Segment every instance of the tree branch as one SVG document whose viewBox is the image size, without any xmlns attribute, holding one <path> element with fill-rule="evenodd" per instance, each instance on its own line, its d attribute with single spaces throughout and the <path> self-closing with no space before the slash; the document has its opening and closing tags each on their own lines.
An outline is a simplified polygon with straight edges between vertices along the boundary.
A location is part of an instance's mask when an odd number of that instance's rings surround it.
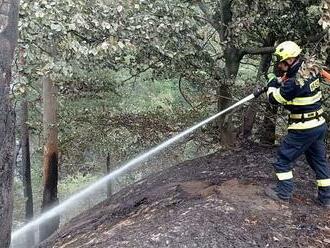
<svg viewBox="0 0 330 248">
<path fill-rule="evenodd" d="M 202 48 L 203 50 L 210 41 L 216 32 L 217 31 L 213 31 L 211 35 L 207 38 L 206 42 L 202 45 Z"/>
<path fill-rule="evenodd" d="M 192 105 L 192 104 L 188 99 L 184 93 L 182 89 L 182 75 L 180 75 L 179 82 L 179 90 L 182 96 L 187 103 L 194 109 L 196 108 Z"/>
<path fill-rule="evenodd" d="M 249 47 L 251 48 L 244 48 L 240 49 L 240 53 L 242 57 L 243 56 L 247 54 L 267 54 L 275 52 L 275 48 L 273 47 L 259 47 L 253 48 Z"/>
<path fill-rule="evenodd" d="M 209 17 L 213 17 L 212 16 L 211 12 L 206 4 L 202 1 L 201 0 L 198 4 L 198 6 L 204 14 L 207 19 L 210 20 Z"/>
<path fill-rule="evenodd" d="M 132 79 L 137 77 L 141 74 L 149 70 L 150 68 L 151 70 L 153 66 L 160 61 L 160 60 L 156 62 L 141 70 L 140 70 L 136 73 L 132 75 L 119 83 L 121 84 L 119 85 L 123 86 L 126 82 L 131 80 Z"/>
<path fill-rule="evenodd" d="M 221 27 L 216 22 L 215 17 L 211 12 L 206 4 L 202 1 L 201 0 L 198 4 L 198 6 L 205 16 L 203 19 L 207 21 L 218 33 L 220 36 L 221 34 Z"/>
<path fill-rule="evenodd" d="M 109 36 L 103 34 L 103 36 L 101 37 L 96 37 L 90 38 L 86 37 L 78 32 L 79 31 L 74 30 L 70 30 L 67 32 L 71 33 L 82 40 L 88 43 L 88 44 L 92 44 L 96 43 L 99 44 L 105 41 Z"/>
</svg>

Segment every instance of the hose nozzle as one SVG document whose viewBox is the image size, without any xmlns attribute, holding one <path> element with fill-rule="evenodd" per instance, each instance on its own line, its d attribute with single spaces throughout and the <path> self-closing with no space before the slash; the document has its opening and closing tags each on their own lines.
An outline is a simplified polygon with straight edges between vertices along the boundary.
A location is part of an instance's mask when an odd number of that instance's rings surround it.
<svg viewBox="0 0 330 248">
<path fill-rule="evenodd" d="M 260 87 L 260 86 L 256 88 L 253 93 L 254 97 L 257 98 L 264 93 L 268 91 L 266 90 L 269 89 L 265 86 L 266 87 Z"/>
</svg>

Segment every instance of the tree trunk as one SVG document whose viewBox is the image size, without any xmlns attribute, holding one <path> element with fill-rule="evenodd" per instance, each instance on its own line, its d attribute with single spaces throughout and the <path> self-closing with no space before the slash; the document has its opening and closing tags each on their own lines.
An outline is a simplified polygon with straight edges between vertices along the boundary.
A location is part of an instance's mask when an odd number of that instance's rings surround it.
<svg viewBox="0 0 330 248">
<path fill-rule="evenodd" d="M 13 180 L 13 169 L 15 161 L 15 121 L 13 107 L 10 98 L 11 65 L 13 60 L 13 56 L 17 41 L 18 12 L 19 4 L 19 0 L 8 0 L 6 1 L 0 1 L 0 244 L 1 248 L 5 248 L 9 247 L 11 239 L 12 214 L 13 206 L 12 184 Z"/>
<path fill-rule="evenodd" d="M 243 115 L 242 134 L 243 139 L 248 139 L 252 134 L 253 127 L 256 117 L 256 115 L 258 111 L 258 102 L 254 101 L 250 103 Z M 270 56 L 266 54 L 267 55 L 262 55 L 261 58 L 258 71 L 256 80 L 257 84 L 261 84 L 261 79 L 264 72 L 267 72 L 268 69 L 266 65 L 269 64 L 268 61 L 268 57 L 272 58 Z M 251 93 L 252 91 L 254 89 L 251 89 Z"/>
<path fill-rule="evenodd" d="M 278 107 L 276 106 L 272 106 L 271 104 L 267 103 L 267 105 L 262 125 L 260 127 L 260 133 L 259 131 L 260 137 L 260 142 L 263 144 L 271 145 L 275 144 L 276 138 L 276 123 Z M 266 65 L 265 70 L 266 71 L 269 69 L 271 61 L 271 55 L 267 55 L 270 57 L 265 57 L 265 60 L 266 58 L 268 64 Z M 275 41 L 275 36 L 270 37 L 270 43 L 267 45 L 274 45 Z M 276 68 L 273 68 L 274 72 L 275 72 Z"/>
<path fill-rule="evenodd" d="M 33 197 L 31 179 L 31 172 L 30 153 L 29 130 L 28 123 L 27 125 L 28 119 L 28 102 L 26 96 L 25 96 L 21 104 L 21 136 L 22 152 L 23 186 L 24 190 L 25 208 L 25 217 L 27 223 L 33 218 Z M 30 231 L 32 232 L 27 233 L 26 238 L 26 242 L 27 247 L 33 247 L 35 243 L 34 230 Z"/>
<path fill-rule="evenodd" d="M 107 197 L 109 198 L 113 193 L 112 185 L 112 181 L 110 179 L 107 183 Z M 106 169 L 107 175 L 111 173 L 110 164 L 110 153 L 107 154 L 106 163 Z"/>
<path fill-rule="evenodd" d="M 217 77 L 220 84 L 218 90 L 218 112 L 230 106 L 231 91 L 231 87 L 234 83 L 237 75 L 242 57 L 241 58 L 240 50 L 234 47 L 227 47 L 224 53 L 225 63 L 225 68 L 224 75 L 218 75 Z M 218 126 L 221 130 L 221 143 L 226 146 L 230 146 L 234 144 L 236 138 L 236 134 L 234 132 L 234 127 L 232 124 L 232 118 L 231 114 L 228 114 L 218 119 Z"/>
<path fill-rule="evenodd" d="M 245 112 L 244 115 L 243 119 L 243 123 L 242 134 L 244 139 L 245 139 L 251 136 L 253 127 L 256 117 L 256 115 L 258 111 L 258 103 L 254 100 L 249 106 Z M 257 84 L 263 85 L 266 82 L 263 82 L 262 76 L 267 73 L 271 64 L 272 55 L 270 54 L 262 54 L 259 66 L 256 80 Z M 265 47 L 272 46 L 274 42 L 270 41 L 272 42 L 266 42 L 264 45 Z"/>
<path fill-rule="evenodd" d="M 230 105 L 231 91 L 231 87 L 235 80 L 237 75 L 242 57 L 239 49 L 229 42 L 224 51 L 225 66 L 224 75 L 217 75 L 219 84 L 217 92 L 218 94 L 218 107 L 217 105 L 219 111 L 226 108 Z M 228 30 L 229 25 L 232 21 L 232 17 L 233 17 L 231 9 L 232 1 L 228 0 L 224 0 L 222 1 L 218 1 L 216 11 L 213 18 L 214 22 L 214 26 L 217 31 L 222 42 L 228 42 L 228 39 L 230 39 Z M 221 143 L 226 146 L 231 146 L 235 141 L 236 135 L 233 131 L 232 118 L 231 114 L 227 114 L 218 120 L 217 126 L 221 129 Z"/>
<path fill-rule="evenodd" d="M 57 92 L 54 84 L 48 75 L 43 77 L 43 102 L 44 144 L 43 173 L 44 185 L 42 207 L 42 212 L 46 211 L 58 204 L 57 192 L 58 176 L 58 144 L 57 101 L 56 96 Z M 42 241 L 49 237 L 50 235 L 58 229 L 59 225 L 59 215 L 45 221 L 40 227 L 40 241 Z"/>
<path fill-rule="evenodd" d="M 276 125 L 277 113 L 278 107 L 276 106 L 272 106 L 271 104 L 267 103 L 266 111 L 264 117 L 262 125 L 260 127 L 260 141 L 262 144 L 271 145 L 275 144 L 276 138 Z"/>
<path fill-rule="evenodd" d="M 243 121 L 241 133 L 240 137 L 244 140 L 248 139 L 252 134 L 253 126 L 256 118 L 256 114 L 258 106 L 257 102 L 253 101 L 247 108 L 244 112 L 243 117 Z"/>
</svg>

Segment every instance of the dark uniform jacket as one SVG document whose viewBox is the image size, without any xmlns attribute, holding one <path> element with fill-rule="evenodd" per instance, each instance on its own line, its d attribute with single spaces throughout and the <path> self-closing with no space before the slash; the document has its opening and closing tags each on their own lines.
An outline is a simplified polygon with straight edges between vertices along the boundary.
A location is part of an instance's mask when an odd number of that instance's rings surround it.
<svg viewBox="0 0 330 248">
<path fill-rule="evenodd" d="M 313 128 L 321 125 L 325 123 L 325 120 L 322 116 L 323 111 L 321 105 L 322 94 L 320 88 L 320 75 L 311 75 L 307 78 L 299 78 L 297 76 L 299 69 L 303 62 L 302 60 L 297 60 L 286 74 L 283 80 L 275 79 L 269 82 L 267 95 L 270 103 L 273 104 L 280 104 L 284 105 L 284 108 L 290 111 L 288 129 L 296 129 L 300 130 Z"/>
</svg>

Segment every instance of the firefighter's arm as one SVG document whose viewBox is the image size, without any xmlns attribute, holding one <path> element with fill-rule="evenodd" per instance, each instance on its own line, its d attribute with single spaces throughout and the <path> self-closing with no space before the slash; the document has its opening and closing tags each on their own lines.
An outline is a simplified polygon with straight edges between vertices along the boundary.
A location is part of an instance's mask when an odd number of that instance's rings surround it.
<svg viewBox="0 0 330 248">
<path fill-rule="evenodd" d="M 278 102 L 274 101 L 273 100 L 272 93 L 278 89 L 281 85 L 278 79 L 274 74 L 270 74 L 269 76 L 268 74 L 269 80 L 267 86 L 267 95 L 268 99 L 271 104 L 278 104 Z"/>
<path fill-rule="evenodd" d="M 288 79 L 282 86 L 275 85 L 275 82 L 271 83 L 269 83 L 267 94 L 269 101 L 272 104 L 280 104 L 285 105 L 294 98 L 295 98 L 300 87 L 294 80 L 295 79 Z"/>
</svg>

